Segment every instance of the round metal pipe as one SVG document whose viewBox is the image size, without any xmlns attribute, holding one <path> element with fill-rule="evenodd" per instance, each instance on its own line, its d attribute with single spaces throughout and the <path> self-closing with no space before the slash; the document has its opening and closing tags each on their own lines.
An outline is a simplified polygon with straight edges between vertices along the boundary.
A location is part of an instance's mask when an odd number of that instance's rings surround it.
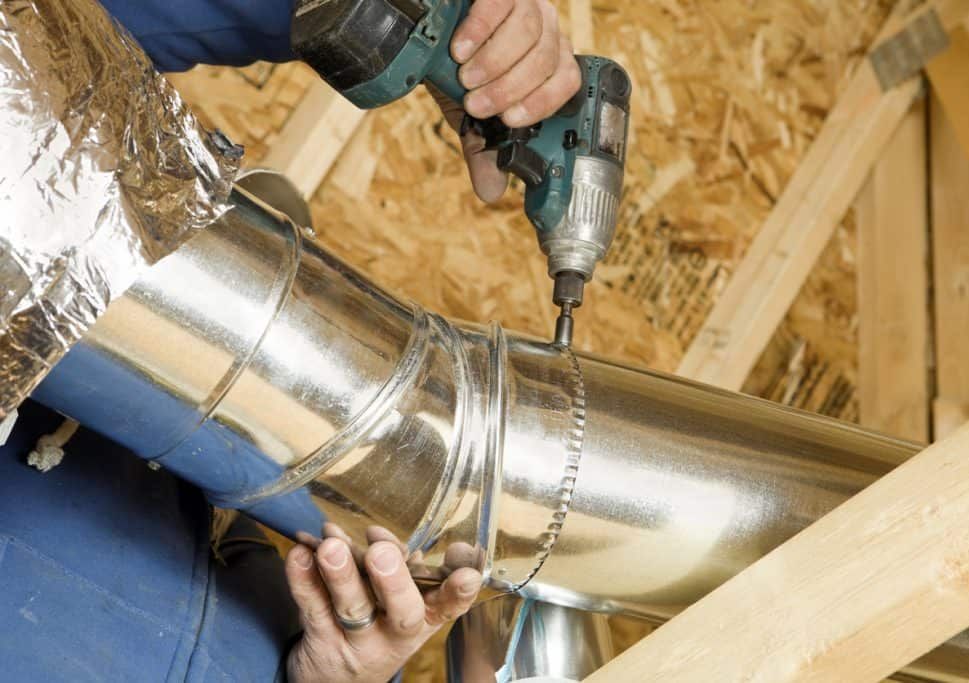
<svg viewBox="0 0 969 683">
<path fill-rule="evenodd" d="M 454 625 L 447 639 L 447 679 L 453 683 L 486 683 L 522 681 L 553 681 L 564 683 L 583 680 L 610 661 L 615 655 L 610 629 L 605 615 L 525 599 L 513 594 L 487 601 L 475 607 Z"/>
<path fill-rule="evenodd" d="M 624 612 L 656 620 L 669 618 L 917 451 L 917 446 L 807 413 L 653 372 L 633 369 L 504 331 L 498 326 L 457 325 L 397 300 L 306 238 L 305 231 L 242 190 L 236 190 L 231 212 L 157 265 L 116 302 L 34 393 L 35 398 L 201 486 L 215 504 L 237 507 L 292 537 L 318 537 L 325 517 L 363 545 L 378 525 L 408 543 L 413 574 L 421 580 L 438 581 L 456 566 L 474 565 L 483 571 L 489 588 L 583 609 Z"/>
</svg>

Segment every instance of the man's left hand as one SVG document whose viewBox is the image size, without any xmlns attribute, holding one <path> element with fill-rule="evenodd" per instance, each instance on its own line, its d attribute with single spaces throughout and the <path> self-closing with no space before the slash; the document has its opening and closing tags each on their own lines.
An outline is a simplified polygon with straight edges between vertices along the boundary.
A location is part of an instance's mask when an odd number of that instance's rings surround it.
<svg viewBox="0 0 969 683">
<path fill-rule="evenodd" d="M 288 657 L 288 674 L 290 683 L 382 683 L 391 679 L 413 653 L 444 624 L 464 614 L 474 601 L 482 582 L 482 574 L 468 567 L 455 570 L 440 587 L 422 595 L 408 570 L 401 545 L 389 533 L 377 527 L 368 532 L 370 544 L 361 557 L 355 559 L 345 535 L 339 528 L 327 524 L 328 537 L 314 551 L 305 545 L 295 545 L 286 558 L 286 571 L 293 597 L 299 608 L 304 634 Z M 376 600 L 356 563 L 360 559 Z"/>
</svg>

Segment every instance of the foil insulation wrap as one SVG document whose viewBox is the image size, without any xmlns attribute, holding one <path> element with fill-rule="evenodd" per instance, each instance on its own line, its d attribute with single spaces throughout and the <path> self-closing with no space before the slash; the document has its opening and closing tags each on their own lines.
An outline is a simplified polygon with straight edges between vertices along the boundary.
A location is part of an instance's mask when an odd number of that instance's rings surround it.
<svg viewBox="0 0 969 683">
<path fill-rule="evenodd" d="M 148 267 L 223 214 L 241 151 L 220 136 L 207 133 L 131 37 L 113 21 L 96 0 L 2 0 L 0 8 L 0 293 L 0 418 L 15 408 L 108 306 Z"/>
</svg>

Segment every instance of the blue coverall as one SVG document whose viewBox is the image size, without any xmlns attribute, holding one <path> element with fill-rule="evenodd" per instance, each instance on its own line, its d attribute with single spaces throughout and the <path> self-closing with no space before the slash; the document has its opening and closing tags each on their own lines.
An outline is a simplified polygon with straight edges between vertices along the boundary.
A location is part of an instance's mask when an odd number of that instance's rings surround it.
<svg viewBox="0 0 969 683">
<path fill-rule="evenodd" d="M 68 444 L 64 463 L 45 475 L 27 466 L 26 457 L 40 435 L 54 431 L 62 418 L 29 401 L 20 408 L 21 416 L 0 457 L 0 681 L 270 681 L 279 676 L 286 649 L 298 631 L 297 611 L 288 594 L 281 560 L 270 547 L 237 542 L 224 546 L 225 565 L 212 559 L 209 547 L 209 508 L 200 491 L 162 471 L 155 471 L 122 448 L 82 428 Z M 161 71 L 184 70 L 198 63 L 241 65 L 259 59 L 282 61 L 290 59 L 288 40 L 291 0 L 103 0 L 103 4 L 136 37 Z M 252 531 L 242 528 L 233 532 L 246 537 Z"/>
</svg>

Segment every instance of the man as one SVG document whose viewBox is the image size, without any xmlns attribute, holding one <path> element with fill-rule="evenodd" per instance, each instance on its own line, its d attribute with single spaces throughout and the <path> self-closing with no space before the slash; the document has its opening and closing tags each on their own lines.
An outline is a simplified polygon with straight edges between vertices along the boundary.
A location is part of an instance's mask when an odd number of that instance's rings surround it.
<svg viewBox="0 0 969 683">
<path fill-rule="evenodd" d="M 41 435 L 54 431 L 61 420 L 56 415 L 28 401 L 7 444 L 0 451 L 0 586 L 2 678 L 17 681 L 156 680 L 266 680 L 286 676 L 293 683 L 387 681 L 440 626 L 467 610 L 480 587 L 481 575 L 467 568 L 454 572 L 441 587 L 422 596 L 408 573 L 400 545 L 375 529 L 360 569 L 338 529 L 327 529 L 327 539 L 315 549 L 299 544 L 287 556 L 284 573 L 271 547 L 259 541 L 252 524 L 243 519 L 222 543 L 218 560 L 209 557 L 209 509 L 200 492 L 162 471 L 154 471 L 120 447 L 82 429 L 70 443 L 64 463 L 45 475 L 25 465 L 27 454 Z M 573 95 L 581 80 L 567 40 L 559 34 L 556 12 L 547 0 L 477 0 L 450 46 L 469 94 L 463 104 L 441 102 L 450 123 L 458 125 L 463 108 L 478 118 L 500 114 L 509 125 L 525 126 L 548 117 Z M 198 63 L 241 65 L 256 60 L 288 61 L 290 0 L 101 0 L 106 8 L 135 36 L 161 71 L 185 70 Z M 465 139 L 463 143 L 474 188 L 485 202 L 500 198 L 507 181 L 479 140 Z M 366 587 L 370 583 L 381 609 Z"/>
</svg>

